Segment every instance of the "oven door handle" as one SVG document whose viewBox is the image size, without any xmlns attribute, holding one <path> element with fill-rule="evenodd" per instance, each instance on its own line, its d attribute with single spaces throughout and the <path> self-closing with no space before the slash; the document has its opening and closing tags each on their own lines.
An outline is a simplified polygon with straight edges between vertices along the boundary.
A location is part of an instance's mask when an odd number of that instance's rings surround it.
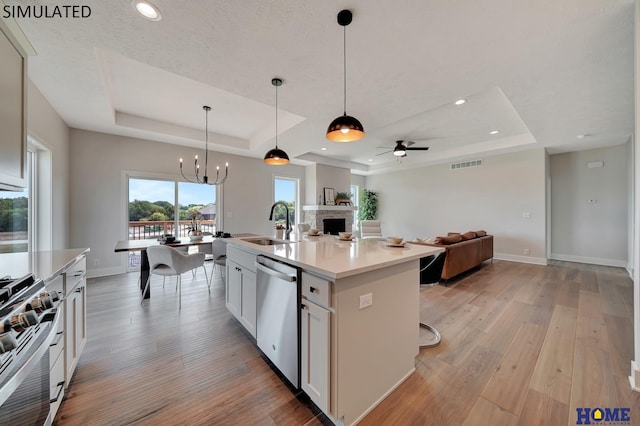
<svg viewBox="0 0 640 426">
<path fill-rule="evenodd" d="M 33 351 L 23 363 L 17 367 L 17 369 L 14 373 L 0 388 L 0 406 L 2 406 L 6 401 L 20 385 L 45 354 L 49 351 L 49 347 L 56 335 L 60 318 L 60 312 L 56 313 L 55 318 L 49 325 L 50 328 L 47 334 L 39 344 L 35 351 Z"/>
</svg>

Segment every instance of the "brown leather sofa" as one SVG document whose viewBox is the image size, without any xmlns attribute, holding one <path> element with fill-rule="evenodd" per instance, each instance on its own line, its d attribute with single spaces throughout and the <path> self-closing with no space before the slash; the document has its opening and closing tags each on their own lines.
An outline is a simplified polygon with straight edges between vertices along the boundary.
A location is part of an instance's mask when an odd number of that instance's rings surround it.
<svg viewBox="0 0 640 426">
<path fill-rule="evenodd" d="M 442 273 L 441 279 L 447 280 L 480 265 L 485 261 L 493 258 L 493 235 L 476 236 L 472 238 L 461 240 L 452 236 L 457 235 L 465 235 L 476 234 L 473 232 L 462 234 L 458 234 L 450 233 L 448 237 L 440 237 L 436 238 L 436 242 L 428 245 L 446 248 L 446 256 Z"/>
</svg>

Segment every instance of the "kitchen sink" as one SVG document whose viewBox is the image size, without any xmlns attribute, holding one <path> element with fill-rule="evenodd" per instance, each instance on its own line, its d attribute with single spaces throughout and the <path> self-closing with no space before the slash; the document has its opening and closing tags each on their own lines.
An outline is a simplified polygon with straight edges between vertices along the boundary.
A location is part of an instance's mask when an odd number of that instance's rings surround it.
<svg viewBox="0 0 640 426">
<path fill-rule="evenodd" d="M 253 239 L 245 239 L 244 241 L 255 244 L 264 246 L 271 245 L 285 244 L 289 244 L 292 242 L 290 241 L 273 239 L 269 238 L 257 238 Z"/>
</svg>

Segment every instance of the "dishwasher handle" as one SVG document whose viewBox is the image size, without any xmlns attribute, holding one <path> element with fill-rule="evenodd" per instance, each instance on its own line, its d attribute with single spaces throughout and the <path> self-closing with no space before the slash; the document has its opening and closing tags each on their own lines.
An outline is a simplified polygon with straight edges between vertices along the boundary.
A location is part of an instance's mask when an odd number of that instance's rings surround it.
<svg viewBox="0 0 640 426">
<path fill-rule="evenodd" d="M 289 282 L 293 282 L 297 281 L 297 277 L 294 275 L 285 274 L 267 267 L 259 262 L 255 262 L 255 265 L 257 269 L 270 275 Z"/>
</svg>

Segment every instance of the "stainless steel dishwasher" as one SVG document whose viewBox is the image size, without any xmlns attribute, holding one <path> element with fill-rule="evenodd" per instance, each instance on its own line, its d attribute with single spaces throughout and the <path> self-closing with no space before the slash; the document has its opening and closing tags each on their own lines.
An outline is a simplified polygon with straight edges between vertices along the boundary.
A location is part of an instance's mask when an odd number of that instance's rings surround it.
<svg viewBox="0 0 640 426">
<path fill-rule="evenodd" d="M 256 264 L 257 272 L 257 322 L 256 326 L 257 344 L 261 350 L 297 390 L 299 387 L 299 366 L 300 362 L 299 351 L 299 306 L 300 302 L 299 281 L 299 269 L 263 256 L 257 256 Z"/>
</svg>

